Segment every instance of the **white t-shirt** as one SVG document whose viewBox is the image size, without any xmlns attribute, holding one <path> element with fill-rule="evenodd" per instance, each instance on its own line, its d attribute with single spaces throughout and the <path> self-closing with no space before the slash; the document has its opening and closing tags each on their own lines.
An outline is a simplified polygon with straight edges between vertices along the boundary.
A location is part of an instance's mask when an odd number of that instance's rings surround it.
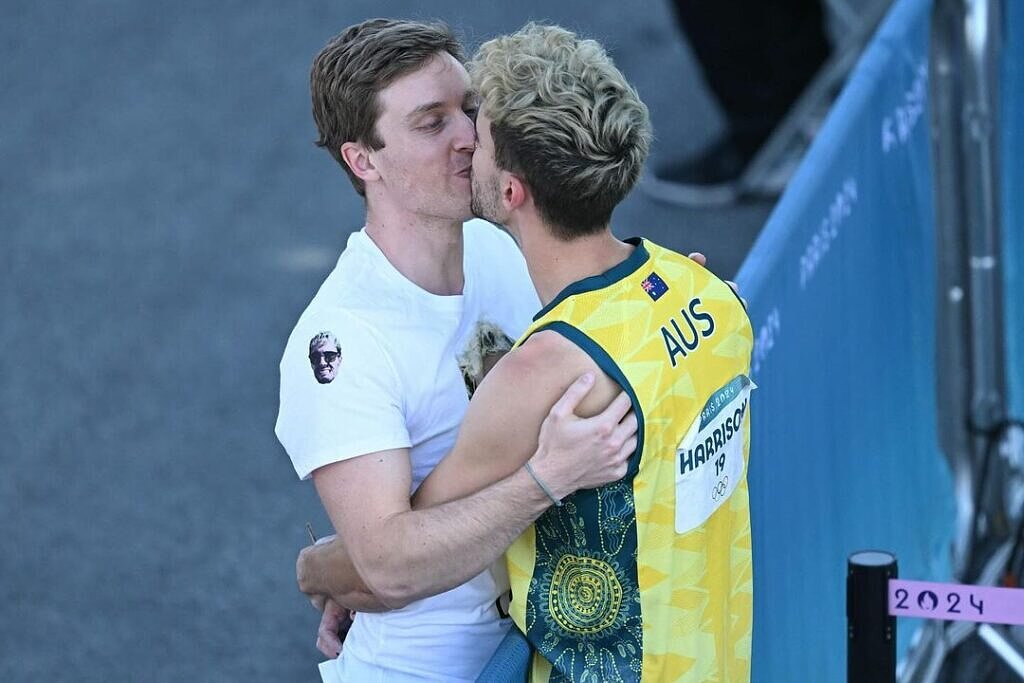
<svg viewBox="0 0 1024 683">
<path fill-rule="evenodd" d="M 412 470 L 412 493 L 452 446 L 469 401 L 461 364 L 469 373 L 480 367 L 479 349 L 493 344 L 496 328 L 515 341 L 540 307 L 520 251 L 509 236 L 481 220 L 464 224 L 464 294 L 437 297 L 402 277 L 363 230 L 352 234 L 337 264 L 296 324 L 281 362 L 280 410 L 275 431 L 302 480 L 320 466 L 382 450 L 409 448 Z M 343 680 L 398 679 L 474 680 L 508 628 L 493 605 L 500 592 L 489 571 L 450 591 L 382 614 L 359 613 L 346 639 L 339 665 Z"/>
</svg>

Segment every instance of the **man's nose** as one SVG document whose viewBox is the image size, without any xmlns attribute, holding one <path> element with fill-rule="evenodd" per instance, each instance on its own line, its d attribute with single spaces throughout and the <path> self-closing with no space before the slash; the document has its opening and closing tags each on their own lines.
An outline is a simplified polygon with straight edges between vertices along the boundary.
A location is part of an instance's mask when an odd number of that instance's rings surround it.
<svg viewBox="0 0 1024 683">
<path fill-rule="evenodd" d="M 463 114 L 459 121 L 456 134 L 455 145 L 456 149 L 472 153 L 476 146 L 476 133 L 475 122 L 467 115 Z"/>
</svg>

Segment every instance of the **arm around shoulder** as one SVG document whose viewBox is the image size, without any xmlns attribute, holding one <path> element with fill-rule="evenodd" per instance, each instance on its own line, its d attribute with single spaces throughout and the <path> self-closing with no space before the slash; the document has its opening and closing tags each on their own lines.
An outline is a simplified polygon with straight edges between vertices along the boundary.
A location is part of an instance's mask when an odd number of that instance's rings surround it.
<svg viewBox="0 0 1024 683">
<path fill-rule="evenodd" d="M 321 493 L 334 521 L 350 550 L 352 562 L 372 592 L 390 607 L 451 589 L 471 578 L 495 561 L 515 538 L 552 503 L 549 497 L 521 466 L 527 459 L 558 498 L 579 488 L 600 485 L 622 476 L 635 426 L 622 419 L 629 407 L 628 399 L 615 398 L 606 411 L 586 420 L 573 414 L 593 383 L 572 382 L 580 369 L 553 363 L 561 371 L 537 373 L 539 360 L 551 360 L 541 344 L 520 363 L 503 361 L 479 388 L 484 393 L 475 410 L 468 413 L 450 464 L 437 468 L 455 481 L 425 488 L 422 503 L 480 485 L 459 473 L 458 462 L 470 466 L 480 458 L 500 460 L 488 464 L 490 476 L 512 473 L 470 496 L 424 508 L 409 510 L 408 456 L 399 459 L 394 452 L 368 454 L 336 465 L 316 476 Z M 608 399 L 593 398 L 601 409 Z M 566 384 L 573 385 L 563 397 Z"/>
<path fill-rule="evenodd" d="M 563 377 L 563 372 L 545 366 L 542 345 L 527 344 L 511 352 L 499 361 L 477 388 L 467 410 L 454 447 L 420 486 L 414 498 L 414 507 L 425 507 L 465 497 L 514 473 L 535 453 L 540 427 L 550 408 L 576 376 Z"/>
<path fill-rule="evenodd" d="M 566 427 L 554 431 L 556 436 L 571 434 L 584 440 L 594 437 L 611 437 L 614 426 L 609 414 L 608 424 L 569 424 L 573 416 L 592 417 L 606 409 L 620 391 L 619 386 L 600 370 L 595 362 L 574 344 L 555 332 L 541 331 L 504 357 L 479 386 L 471 402 L 453 450 L 435 469 L 417 491 L 413 506 L 425 507 L 469 495 L 514 473 L 538 453 L 538 435 L 546 421 L 550 427 L 552 418 L 560 419 Z M 593 375 L 593 389 L 583 388 L 566 415 L 559 404 L 575 381 L 585 374 Z M 564 449 L 565 443 L 560 441 L 557 448 Z"/>
</svg>

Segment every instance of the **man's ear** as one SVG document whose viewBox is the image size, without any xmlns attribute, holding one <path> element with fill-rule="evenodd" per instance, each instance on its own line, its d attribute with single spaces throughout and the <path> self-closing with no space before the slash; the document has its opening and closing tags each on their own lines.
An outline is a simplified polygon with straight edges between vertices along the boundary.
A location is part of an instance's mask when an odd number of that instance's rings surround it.
<svg viewBox="0 0 1024 683">
<path fill-rule="evenodd" d="M 508 173 L 504 181 L 501 196 L 506 211 L 512 211 L 521 207 L 532 198 L 529 188 L 523 180 L 512 173 Z"/>
<path fill-rule="evenodd" d="M 369 152 L 362 144 L 351 142 L 347 142 L 342 145 L 340 150 L 342 158 L 348 167 L 356 177 L 366 182 L 367 181 L 379 180 L 380 176 L 373 163 Z"/>
</svg>

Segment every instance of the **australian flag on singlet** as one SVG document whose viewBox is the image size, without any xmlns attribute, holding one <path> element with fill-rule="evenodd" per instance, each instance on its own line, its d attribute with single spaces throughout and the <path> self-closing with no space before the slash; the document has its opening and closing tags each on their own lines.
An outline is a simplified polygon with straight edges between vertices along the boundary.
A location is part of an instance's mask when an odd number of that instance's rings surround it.
<svg viewBox="0 0 1024 683">
<path fill-rule="evenodd" d="M 646 293 L 655 301 L 668 291 L 668 286 L 661 277 L 653 272 L 641 282 L 641 286 Z"/>
</svg>

